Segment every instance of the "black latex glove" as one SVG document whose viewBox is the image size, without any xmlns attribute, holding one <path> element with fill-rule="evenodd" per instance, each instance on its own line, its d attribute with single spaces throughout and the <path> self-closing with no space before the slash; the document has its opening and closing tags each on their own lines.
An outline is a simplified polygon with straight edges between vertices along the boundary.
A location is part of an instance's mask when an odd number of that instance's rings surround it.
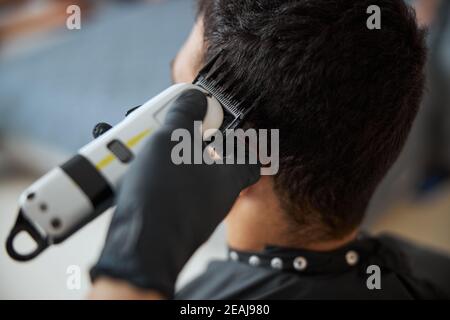
<svg viewBox="0 0 450 320">
<path fill-rule="evenodd" d="M 91 271 L 92 280 L 101 275 L 122 279 L 138 287 L 157 290 L 168 298 L 173 297 L 176 278 L 183 266 L 199 246 L 206 241 L 231 208 L 241 190 L 258 181 L 260 172 L 258 165 L 222 165 L 216 164 L 176 165 L 171 162 L 171 150 L 178 142 L 171 142 L 171 134 L 174 129 L 181 128 L 189 129 L 193 138 L 193 120 L 202 120 L 207 110 L 207 100 L 203 93 L 197 90 L 190 90 L 181 95 L 170 108 L 163 126 L 151 136 L 142 151 L 133 162 L 121 186 L 117 201 L 117 208 L 114 214 L 103 251 L 97 264 Z"/>
</svg>

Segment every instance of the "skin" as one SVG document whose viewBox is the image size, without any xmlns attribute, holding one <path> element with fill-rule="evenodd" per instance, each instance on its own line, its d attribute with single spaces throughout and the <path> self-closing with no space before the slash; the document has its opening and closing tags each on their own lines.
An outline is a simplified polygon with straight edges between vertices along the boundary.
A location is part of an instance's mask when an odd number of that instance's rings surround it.
<svg viewBox="0 0 450 320">
<path fill-rule="evenodd" d="M 225 220 L 227 228 L 227 242 L 234 249 L 246 251 L 259 251 L 264 249 L 267 244 L 293 248 L 301 248 L 316 251 L 328 251 L 340 247 L 356 238 L 357 229 L 340 239 L 331 241 L 317 242 L 306 245 L 304 240 L 287 236 L 287 231 L 290 223 L 283 212 L 273 189 L 273 179 L 269 176 L 262 176 L 257 183 L 242 191 Z M 201 18 L 194 26 L 190 35 L 172 63 L 172 78 L 175 83 L 193 81 L 201 66 L 203 53 L 205 46 L 203 38 L 203 28 Z M 90 298 L 99 299 L 159 299 L 164 297 L 154 291 L 145 291 L 135 288 L 124 282 L 106 278 L 101 278 L 94 283 Z"/>
<path fill-rule="evenodd" d="M 428 27 L 432 24 L 435 17 L 440 4 L 442 0 L 418 0 L 414 3 L 415 11 L 416 9 L 417 19 L 418 21 L 421 26 Z"/>
</svg>

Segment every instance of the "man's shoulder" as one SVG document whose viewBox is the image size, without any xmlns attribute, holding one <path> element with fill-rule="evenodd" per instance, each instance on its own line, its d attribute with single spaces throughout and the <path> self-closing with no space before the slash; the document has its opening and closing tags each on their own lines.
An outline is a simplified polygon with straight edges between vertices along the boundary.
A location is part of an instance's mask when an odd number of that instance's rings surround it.
<svg viewBox="0 0 450 320">
<path fill-rule="evenodd" d="M 372 252 L 370 258 L 365 262 L 348 271 L 340 273 L 313 275 L 315 274 L 304 275 L 292 272 L 282 272 L 269 268 L 255 267 L 246 263 L 231 261 L 211 261 L 204 273 L 180 290 L 176 295 L 176 299 L 350 299 L 423 299 L 450 298 L 450 258 L 446 254 L 391 235 L 382 235 L 375 237 L 370 237 L 370 241 L 377 243 L 378 249 Z M 368 275 L 366 271 L 367 264 L 378 264 L 382 267 L 381 278 L 382 285 L 380 290 L 369 290 L 367 286 Z"/>
<path fill-rule="evenodd" d="M 437 297 L 450 298 L 450 253 L 425 245 L 420 244 L 413 241 L 390 234 L 382 234 L 376 238 L 383 246 L 392 250 L 398 254 L 398 259 L 402 259 L 408 266 L 407 275 L 415 281 L 435 289 Z"/>
<path fill-rule="evenodd" d="M 193 280 L 177 292 L 175 299 L 211 299 L 215 300 L 230 299 L 249 299 L 253 296 L 256 300 L 259 292 L 261 292 L 261 287 L 270 284 L 277 275 L 275 271 L 270 269 L 252 267 L 244 263 L 240 263 L 224 260 L 214 260 L 209 263 L 205 272 Z"/>
</svg>

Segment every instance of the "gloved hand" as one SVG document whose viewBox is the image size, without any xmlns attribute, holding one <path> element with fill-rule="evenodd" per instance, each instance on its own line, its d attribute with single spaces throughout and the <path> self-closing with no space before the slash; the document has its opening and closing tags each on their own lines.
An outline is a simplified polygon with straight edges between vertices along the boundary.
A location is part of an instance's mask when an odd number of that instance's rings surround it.
<svg viewBox="0 0 450 320">
<path fill-rule="evenodd" d="M 204 118 L 207 108 L 206 96 L 198 90 L 191 90 L 182 94 L 171 106 L 162 127 L 151 136 L 142 151 L 133 162 L 121 186 L 117 200 L 117 208 L 113 216 L 104 248 L 99 260 L 90 272 L 93 280 L 102 275 L 122 279 L 138 287 L 156 290 L 169 298 L 173 297 L 176 278 L 184 265 L 199 246 L 205 242 L 232 207 L 241 190 L 255 183 L 259 178 L 259 165 L 241 164 L 232 165 L 228 164 L 188 164 L 174 165 L 171 159 L 171 150 L 178 142 L 171 141 L 172 130 L 184 128 L 190 131 L 193 138 L 194 120 L 200 121 Z M 191 143 L 192 147 L 204 147 Z"/>
</svg>

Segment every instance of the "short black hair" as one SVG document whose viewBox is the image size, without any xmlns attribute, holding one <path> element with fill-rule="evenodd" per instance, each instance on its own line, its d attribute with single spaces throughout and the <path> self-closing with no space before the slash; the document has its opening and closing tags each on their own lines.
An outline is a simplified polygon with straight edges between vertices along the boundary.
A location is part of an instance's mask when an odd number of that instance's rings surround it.
<svg viewBox="0 0 450 320">
<path fill-rule="evenodd" d="M 258 96 L 260 102 L 255 111 L 250 114 L 249 120 L 256 128 L 280 128 L 280 171 L 274 178 L 274 187 L 283 209 L 294 222 L 295 229 L 312 241 L 316 239 L 335 239 L 345 236 L 360 224 L 370 199 L 379 183 L 398 156 L 410 131 L 421 101 L 424 85 L 424 67 L 426 60 L 425 32 L 418 28 L 414 11 L 401 0 L 199 0 L 199 15 L 203 17 L 206 51 L 203 61 L 208 60 L 222 49 L 226 50 L 227 74 L 235 77 L 250 96 Z M 372 4 L 381 8 L 381 29 L 369 30 L 367 26 L 367 9 Z"/>
</svg>

